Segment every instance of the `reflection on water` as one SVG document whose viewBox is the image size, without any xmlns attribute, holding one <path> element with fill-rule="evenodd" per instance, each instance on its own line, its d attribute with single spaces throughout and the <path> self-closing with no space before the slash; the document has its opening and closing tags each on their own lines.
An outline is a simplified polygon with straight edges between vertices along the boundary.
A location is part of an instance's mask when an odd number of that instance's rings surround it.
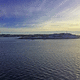
<svg viewBox="0 0 80 80">
<path fill-rule="evenodd" d="M 0 38 L 0 80 L 80 80 L 80 39 L 58 40 L 21 40 L 14 38 Z"/>
</svg>

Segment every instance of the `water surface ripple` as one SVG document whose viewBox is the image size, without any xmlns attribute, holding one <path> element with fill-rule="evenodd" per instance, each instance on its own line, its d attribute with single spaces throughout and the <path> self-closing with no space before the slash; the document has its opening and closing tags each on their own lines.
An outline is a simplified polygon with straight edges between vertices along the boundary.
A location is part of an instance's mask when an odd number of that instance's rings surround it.
<svg viewBox="0 0 80 80">
<path fill-rule="evenodd" d="M 80 80 L 80 39 L 72 39 L 66 40 L 68 39 L 62 40 L 20 40 L 16 38 L 6 38 L 2 37 L 4 38 L 0 38 L 0 80 Z"/>
</svg>

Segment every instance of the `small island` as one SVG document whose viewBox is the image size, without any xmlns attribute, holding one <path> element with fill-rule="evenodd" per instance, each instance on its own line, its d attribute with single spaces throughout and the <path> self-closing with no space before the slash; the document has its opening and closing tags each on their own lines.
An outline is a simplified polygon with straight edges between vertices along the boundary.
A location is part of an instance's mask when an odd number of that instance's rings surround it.
<svg viewBox="0 0 80 80">
<path fill-rule="evenodd" d="M 69 33 L 61 33 L 57 34 L 40 34 L 28 35 L 22 36 L 18 39 L 76 39 L 80 38 L 80 35 L 76 35 Z"/>
</svg>

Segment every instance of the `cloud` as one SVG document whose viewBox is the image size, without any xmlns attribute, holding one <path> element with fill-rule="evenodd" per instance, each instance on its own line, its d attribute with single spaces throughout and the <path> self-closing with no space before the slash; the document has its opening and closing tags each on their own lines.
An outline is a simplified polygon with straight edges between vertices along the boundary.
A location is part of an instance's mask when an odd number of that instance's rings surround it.
<svg viewBox="0 0 80 80">
<path fill-rule="evenodd" d="M 46 13 L 46 10 L 44 6 L 46 2 L 46 0 L 40 0 L 42 1 L 38 0 L 35 0 L 37 1 L 32 2 L 34 1 L 29 1 L 31 2 L 27 1 L 24 3 L 25 2 L 20 3 L 20 4 L 16 2 L 17 3 L 14 3 L 11 5 L 5 2 L 6 4 L 7 5 L 3 5 L 4 2 L 3 2 L 1 7 L 0 8 L 0 17 L 3 19 L 2 24 L 6 23 L 4 24 L 6 24 L 5 27 L 8 26 L 8 28 L 11 27 L 20 27 L 18 26 L 23 27 L 31 27 L 31 25 L 34 26 L 32 25 L 37 23 L 38 24 L 39 23 L 38 19 Z M 7 1 L 11 2 L 9 0 Z"/>
<path fill-rule="evenodd" d="M 13 16 L 28 16 L 33 15 L 33 12 L 37 12 L 42 11 L 43 8 L 44 10 L 44 5 L 46 2 L 46 0 L 42 0 L 44 1 L 38 1 L 31 3 L 33 2 L 27 2 L 27 0 L 24 4 L 23 2 L 19 4 L 11 5 L 7 5 L 9 4 L 1 6 L 0 9 L 0 16 L 4 16 L 9 17 L 10 15 Z M 28 5 L 28 3 L 29 3 L 29 4 Z"/>
<path fill-rule="evenodd" d="M 80 7 L 79 5 L 80 1 L 78 0 L 52 0 L 48 1 L 50 0 L 36 0 L 34 1 L 30 1 L 22 2 L 19 4 L 20 3 L 15 3 L 11 5 L 7 4 L 6 5 L 2 5 L 0 8 L 0 17 L 3 18 L 4 18 L 0 25 L 0 28 L 1 32 L 6 32 L 4 31 L 11 32 L 27 32 L 42 31 L 53 31 L 58 30 L 56 31 L 61 30 L 59 31 L 63 30 L 78 30 L 80 25 L 79 26 L 80 20 L 79 18 L 80 14 L 80 9 L 79 11 Z M 75 28 L 76 26 L 76 29 Z"/>
</svg>

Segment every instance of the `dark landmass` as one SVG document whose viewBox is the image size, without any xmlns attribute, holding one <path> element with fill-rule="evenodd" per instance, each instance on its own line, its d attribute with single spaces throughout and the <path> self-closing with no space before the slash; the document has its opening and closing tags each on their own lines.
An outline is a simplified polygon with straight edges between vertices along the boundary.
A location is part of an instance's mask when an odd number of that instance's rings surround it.
<svg viewBox="0 0 80 80">
<path fill-rule="evenodd" d="M 0 34 L 0 37 L 20 37 L 17 39 L 76 39 L 80 38 L 80 35 L 74 35 L 70 33 L 60 33 L 58 34 L 31 34 L 33 35 L 29 34 L 31 35 L 21 34 L 23 35 L 19 34 Z"/>
<path fill-rule="evenodd" d="M 15 34 L 0 34 L 0 37 L 20 37 L 25 36 L 27 35 Z"/>
</svg>

